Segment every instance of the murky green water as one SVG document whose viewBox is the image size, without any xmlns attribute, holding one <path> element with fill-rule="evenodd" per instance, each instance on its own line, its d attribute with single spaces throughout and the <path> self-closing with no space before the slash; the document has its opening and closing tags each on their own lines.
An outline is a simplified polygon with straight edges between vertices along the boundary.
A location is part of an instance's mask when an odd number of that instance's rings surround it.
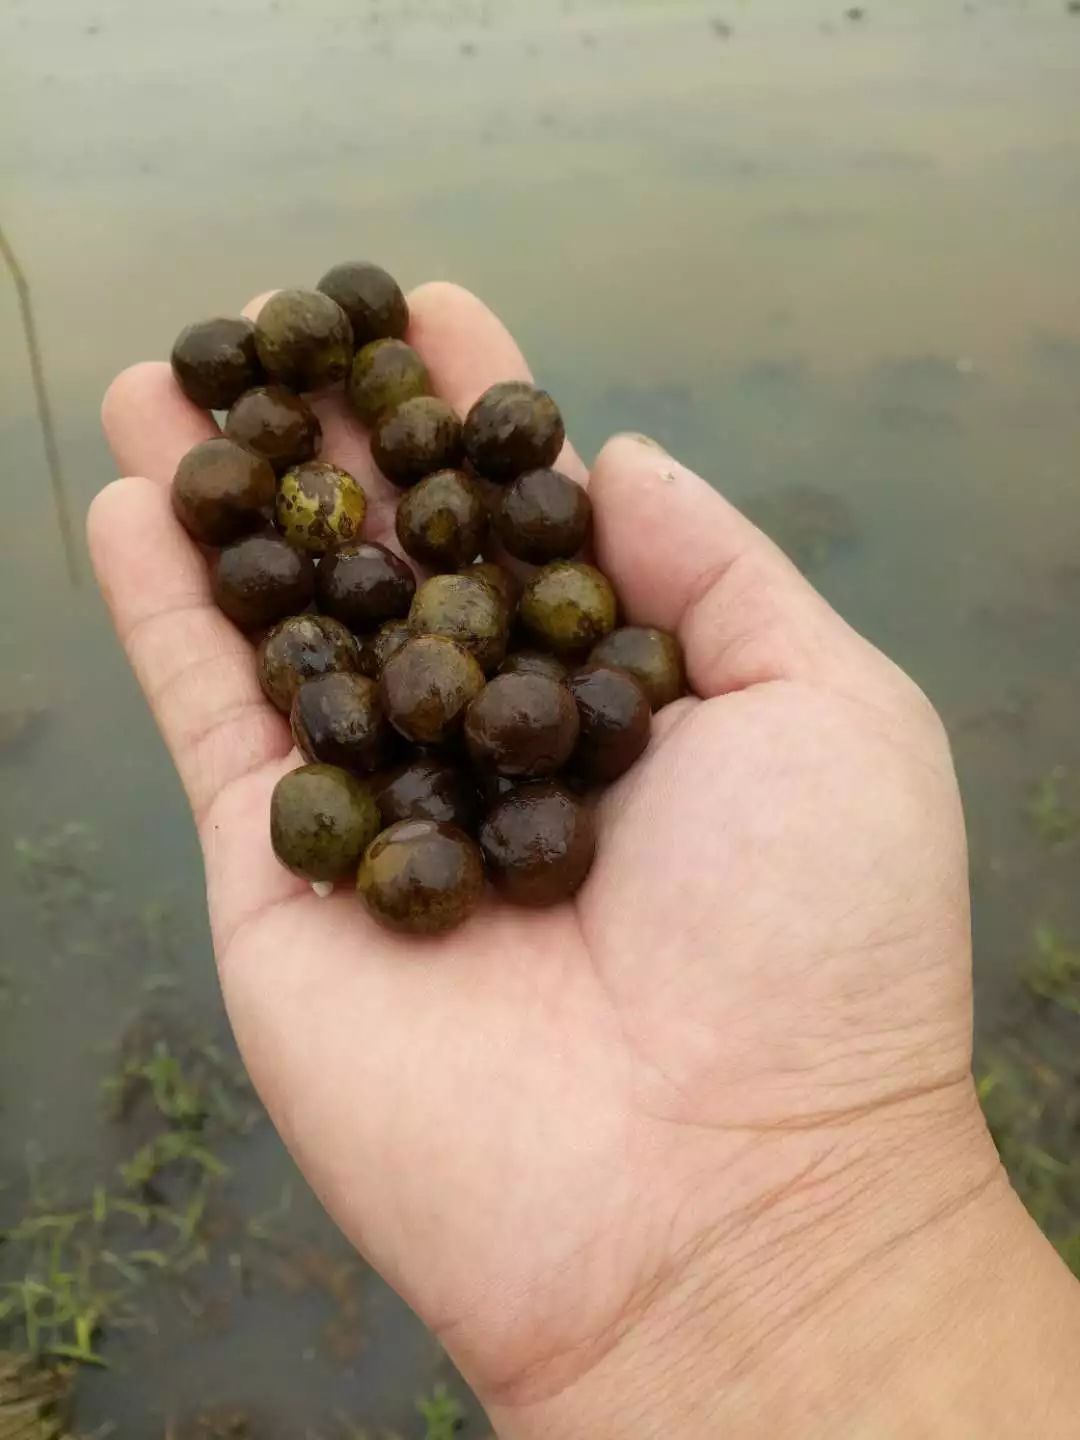
<svg viewBox="0 0 1080 1440">
<path fill-rule="evenodd" d="M 309 282 L 340 257 L 378 257 L 409 282 L 447 276 L 477 289 L 509 322 L 588 453 L 617 427 L 653 432 L 796 548 L 832 601 L 912 671 L 944 711 L 955 738 L 971 823 L 977 908 L 979 1017 L 984 1034 L 1070 1023 L 1032 1010 L 1015 975 L 1037 923 L 1080 934 L 1074 852 L 1049 848 L 1026 813 L 1032 784 L 1058 766 L 1080 769 L 1080 289 L 1080 21 L 1055 0 L 872 2 L 857 24 L 828 0 L 745 3 L 459 3 L 231 0 L 159 8 L 132 0 L 8 0 L 3 12 L 2 221 L 32 284 L 67 479 L 79 514 L 112 469 L 97 428 L 98 399 L 112 373 L 135 359 L 164 354 L 180 324 L 277 284 Z M 145 971 L 176 973 L 172 1005 L 209 1031 L 219 1024 L 194 841 L 179 791 L 90 586 L 67 586 L 12 286 L 0 285 L 0 431 L 4 459 L 0 647 L 4 712 L 36 712 L 25 731 L 7 713 L 0 762 L 5 936 L 0 955 L 0 1225 L 25 1203 L 27 1147 L 85 1186 L 124 1153 L 125 1138 L 101 1123 L 98 1084 L 125 1024 L 146 1005 Z M 343 1360 L 320 1337 L 337 1301 L 254 1264 L 255 1282 L 240 1284 L 235 1228 L 212 1272 L 210 1321 L 168 1295 L 154 1336 L 110 1336 L 112 1369 L 83 1383 L 83 1426 L 122 1416 L 121 1433 L 158 1434 L 168 1413 L 216 1401 L 259 1404 L 289 1434 L 338 1410 L 419 1434 L 411 1397 L 433 1383 L 432 1344 L 372 1279 L 360 1283 L 363 1347 Z M 86 822 L 100 847 L 90 871 L 116 895 L 110 906 L 76 905 L 50 935 L 11 842 L 51 835 L 71 819 Z M 290 1181 L 289 1245 L 332 1243 L 266 1126 L 226 1147 L 241 1176 L 228 1191 L 239 1215 L 270 1209 Z M 170 956 L 151 965 L 143 939 L 116 939 L 117 914 L 165 902 Z"/>
</svg>

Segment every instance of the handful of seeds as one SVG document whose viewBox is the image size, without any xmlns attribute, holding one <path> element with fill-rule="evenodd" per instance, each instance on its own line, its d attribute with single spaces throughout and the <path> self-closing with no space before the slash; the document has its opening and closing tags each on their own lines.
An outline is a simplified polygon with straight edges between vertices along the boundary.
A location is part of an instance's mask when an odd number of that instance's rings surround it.
<svg viewBox="0 0 1080 1440">
<path fill-rule="evenodd" d="M 441 934 L 467 919 L 481 902 L 487 878 L 508 902 L 537 908 L 567 900 L 584 884 L 597 849 L 591 804 L 598 789 L 620 779 L 649 745 L 651 713 L 685 691 L 681 650 L 673 635 L 643 627 L 618 627 L 618 601 L 606 576 L 583 558 L 592 526 L 588 493 L 556 468 L 566 433 L 552 396 L 525 381 L 494 384 L 463 418 L 435 394 L 423 358 L 406 342 L 410 310 L 399 285 L 376 264 L 347 262 L 328 271 L 315 290 L 282 290 L 266 303 L 257 321 L 218 318 L 188 326 L 177 339 L 171 359 L 177 383 L 195 405 L 227 413 L 221 436 L 196 445 L 179 463 L 173 485 L 174 512 L 195 542 L 215 549 L 211 587 L 222 612 L 257 639 L 256 666 L 267 701 L 286 714 L 304 762 L 276 785 L 269 816 L 271 843 L 279 861 L 326 893 L 341 881 L 353 884 L 375 920 L 400 932 Z M 396 541 L 417 570 L 384 545 L 363 538 L 368 497 L 354 476 L 320 457 L 323 430 L 307 395 L 337 385 L 370 438 L 373 463 L 401 493 L 396 516 Z"/>
</svg>

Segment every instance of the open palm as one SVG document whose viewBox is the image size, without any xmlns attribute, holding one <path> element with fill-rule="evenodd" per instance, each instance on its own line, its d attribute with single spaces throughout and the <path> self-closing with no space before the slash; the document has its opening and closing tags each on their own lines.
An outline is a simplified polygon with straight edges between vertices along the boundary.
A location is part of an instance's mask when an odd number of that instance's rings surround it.
<svg viewBox="0 0 1080 1440">
<path fill-rule="evenodd" d="M 761 1279 L 789 1262 L 796 1214 L 813 1214 L 819 1182 L 852 1175 L 852 1194 L 889 1177 L 904 1135 L 970 1123 L 967 875 L 963 831 L 949 751 L 930 706 L 911 683 L 841 621 L 760 533 L 709 487 L 655 447 L 629 436 L 608 444 L 591 474 L 598 563 L 611 578 L 631 620 L 679 630 L 694 695 L 659 714 L 648 754 L 601 802 L 598 863 L 577 900 L 547 912 L 515 911 L 491 899 L 466 927 L 434 942 L 398 938 L 377 928 L 347 891 L 323 902 L 273 860 L 266 831 L 270 789 L 292 762 L 287 727 L 258 692 L 250 645 L 211 605 L 203 559 L 172 518 L 167 486 L 179 456 L 213 426 L 183 398 L 163 363 L 128 370 L 108 392 L 103 422 L 125 478 L 98 496 L 89 519 L 93 558 L 114 619 L 189 793 L 204 849 L 213 933 L 228 1010 L 247 1064 L 275 1122 L 335 1220 L 436 1330 L 491 1405 L 532 1406 L 569 1389 L 694 1287 L 693 1268 L 708 1250 L 739 1336 L 733 1366 L 834 1277 L 811 1263 L 765 1316 Z M 412 296 L 413 333 L 440 393 L 462 411 L 492 382 L 528 374 L 517 348 L 489 311 L 460 289 L 431 284 Z M 370 494 L 370 538 L 393 536 L 393 502 L 340 398 L 321 398 L 326 455 L 356 474 Z M 562 466 L 586 478 L 569 451 Z"/>
</svg>

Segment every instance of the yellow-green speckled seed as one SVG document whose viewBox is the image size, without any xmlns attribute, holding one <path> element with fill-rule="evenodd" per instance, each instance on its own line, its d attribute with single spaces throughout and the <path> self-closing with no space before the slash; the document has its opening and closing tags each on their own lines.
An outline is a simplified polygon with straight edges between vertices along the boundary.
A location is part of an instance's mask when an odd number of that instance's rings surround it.
<svg viewBox="0 0 1080 1440">
<path fill-rule="evenodd" d="M 365 517 L 367 501 L 363 489 L 347 472 L 325 462 L 311 461 L 290 470 L 282 477 L 274 510 L 277 527 L 292 546 L 313 555 L 320 555 L 359 538 Z"/>
<path fill-rule="evenodd" d="M 574 655 L 588 650 L 613 629 L 616 622 L 616 599 L 609 582 L 595 567 L 576 561 L 558 561 L 541 568 L 526 587 L 520 604 L 519 615 L 523 627 L 540 648 L 562 655 Z"/>
</svg>

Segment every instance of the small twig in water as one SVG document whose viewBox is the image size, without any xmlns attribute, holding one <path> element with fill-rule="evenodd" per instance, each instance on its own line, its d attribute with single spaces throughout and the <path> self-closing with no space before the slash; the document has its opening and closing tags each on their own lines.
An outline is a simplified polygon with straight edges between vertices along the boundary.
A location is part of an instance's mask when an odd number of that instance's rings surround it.
<svg viewBox="0 0 1080 1440">
<path fill-rule="evenodd" d="M 18 300 L 55 508 L 58 528 L 72 585 L 77 587 L 80 579 L 77 556 L 53 419 L 49 402 L 29 283 L 6 236 L 0 226 L 0 252 L 12 277 Z"/>
</svg>

